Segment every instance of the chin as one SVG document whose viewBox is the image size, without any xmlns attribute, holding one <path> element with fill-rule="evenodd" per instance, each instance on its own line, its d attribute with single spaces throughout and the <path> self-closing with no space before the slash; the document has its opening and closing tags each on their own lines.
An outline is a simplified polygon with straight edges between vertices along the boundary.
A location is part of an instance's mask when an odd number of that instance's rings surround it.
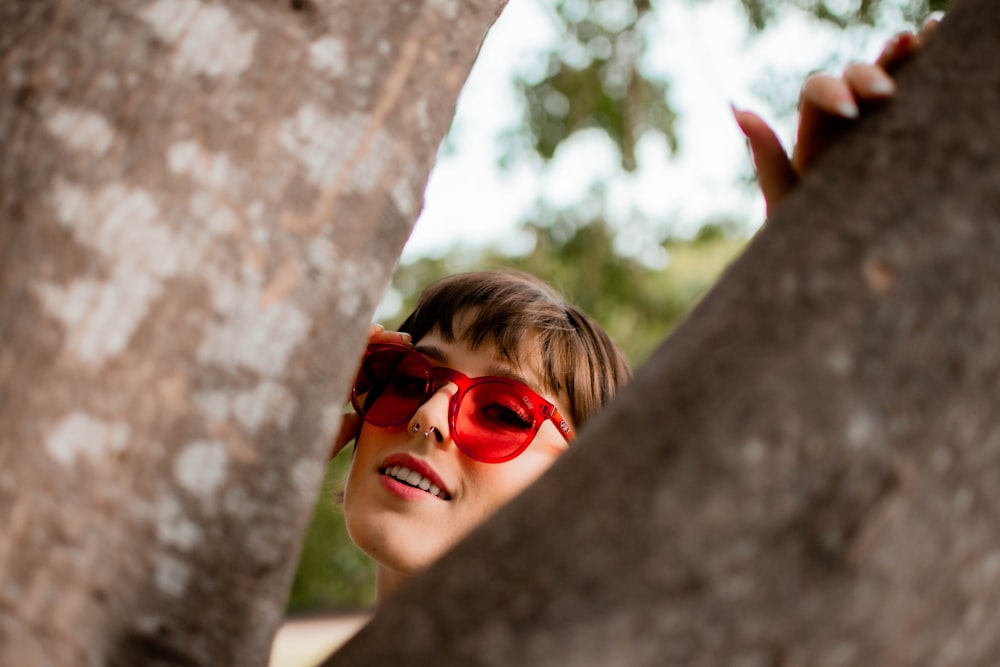
<svg viewBox="0 0 1000 667">
<path fill-rule="evenodd" d="M 442 556 L 446 549 L 424 549 L 415 550 L 412 542 L 390 538 L 362 546 L 358 545 L 360 549 L 379 564 L 384 567 L 405 575 L 413 575 L 426 569 Z"/>
<path fill-rule="evenodd" d="M 351 513 L 345 505 L 345 516 L 348 533 L 351 539 L 360 550 L 381 565 L 403 574 L 412 574 L 425 569 L 440 557 L 450 546 L 452 542 L 442 543 L 436 540 L 432 544 L 427 538 L 428 531 L 433 529 L 417 526 L 413 519 L 390 515 L 375 515 L 365 512 Z"/>
</svg>

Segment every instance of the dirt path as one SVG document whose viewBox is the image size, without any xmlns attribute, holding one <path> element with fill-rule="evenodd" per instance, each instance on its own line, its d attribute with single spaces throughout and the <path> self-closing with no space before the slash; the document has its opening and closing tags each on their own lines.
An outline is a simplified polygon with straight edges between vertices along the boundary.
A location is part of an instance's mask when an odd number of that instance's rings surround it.
<svg viewBox="0 0 1000 667">
<path fill-rule="evenodd" d="M 370 618 L 370 614 L 351 614 L 316 618 L 288 620 L 279 630 L 272 648 L 270 667 L 313 667 L 357 632 Z"/>
</svg>

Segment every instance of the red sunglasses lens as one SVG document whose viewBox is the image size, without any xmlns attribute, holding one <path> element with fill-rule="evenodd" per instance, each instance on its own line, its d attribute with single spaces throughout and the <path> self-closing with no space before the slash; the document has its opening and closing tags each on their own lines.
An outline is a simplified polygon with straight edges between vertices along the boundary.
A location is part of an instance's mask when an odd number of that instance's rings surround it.
<svg viewBox="0 0 1000 667">
<path fill-rule="evenodd" d="M 366 355 L 355 383 L 353 401 L 355 409 L 371 424 L 382 427 L 391 427 L 405 424 L 430 394 L 432 389 L 429 376 L 429 368 L 420 355 L 403 349 L 381 348 L 371 351 Z"/>
<path fill-rule="evenodd" d="M 463 396 L 454 421 L 454 440 L 466 454 L 477 460 L 488 462 L 500 462 L 514 457 L 532 438 L 539 426 L 531 400 L 519 390 L 517 385 L 499 380 L 487 380 L 472 385 Z"/>
</svg>

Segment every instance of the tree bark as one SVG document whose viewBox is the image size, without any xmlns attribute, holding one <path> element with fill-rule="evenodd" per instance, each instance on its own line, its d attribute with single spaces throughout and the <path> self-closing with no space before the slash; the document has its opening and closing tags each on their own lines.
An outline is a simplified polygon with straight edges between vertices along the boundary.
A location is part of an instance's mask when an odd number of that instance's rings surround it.
<svg viewBox="0 0 1000 667">
<path fill-rule="evenodd" d="M 899 96 L 836 146 L 637 377 L 542 480 L 380 609 L 373 622 L 325 665 L 427 665 L 978 665 L 1000 665 L 1000 446 L 1000 335 L 1000 8 L 994 0 L 959 0 L 917 60 L 899 74 Z"/>
<path fill-rule="evenodd" d="M 329 447 L 372 314 L 421 206 L 427 174 L 481 40 L 503 2 L 445 0 L 341 3 L 330 0 L 175 0 L 82 2 L 19 0 L 0 4 L 0 351 L 0 665 L 265 665 Z"/>
</svg>

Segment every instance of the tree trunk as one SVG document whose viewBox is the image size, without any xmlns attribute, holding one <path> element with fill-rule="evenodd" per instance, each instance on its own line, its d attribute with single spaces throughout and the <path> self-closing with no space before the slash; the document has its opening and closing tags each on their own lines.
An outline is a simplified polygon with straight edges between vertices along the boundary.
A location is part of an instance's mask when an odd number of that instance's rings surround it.
<svg viewBox="0 0 1000 667">
<path fill-rule="evenodd" d="M 551 473 L 381 609 L 374 620 L 326 666 L 425 665 L 980 665 L 1000 665 L 1000 410 L 1000 219 L 1000 7 L 995 0 L 960 0 L 917 60 L 900 75 L 898 100 L 869 118 L 829 155 L 619 398 L 592 423 Z"/>
<path fill-rule="evenodd" d="M 479 44 L 502 0 L 337 3 L 330 0 L 176 0 L 77 2 L 6 0 L 0 8 L 0 319 L 0 665 L 250 665 L 266 663 L 330 442 L 377 303 L 421 205 L 426 177 Z"/>
</svg>

